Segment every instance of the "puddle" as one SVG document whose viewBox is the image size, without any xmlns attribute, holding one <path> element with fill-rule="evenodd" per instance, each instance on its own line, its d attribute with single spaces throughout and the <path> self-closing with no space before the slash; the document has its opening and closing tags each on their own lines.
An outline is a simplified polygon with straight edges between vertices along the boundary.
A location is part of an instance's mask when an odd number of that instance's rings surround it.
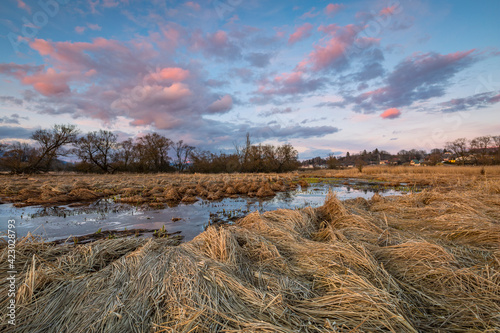
<svg viewBox="0 0 500 333">
<path fill-rule="evenodd" d="M 370 199 L 376 191 L 382 195 L 399 195 L 405 192 L 393 189 L 385 189 L 383 184 L 375 184 L 354 180 L 322 180 L 304 189 L 278 193 L 274 198 L 268 199 L 242 197 L 234 199 L 228 198 L 216 202 L 212 201 L 201 200 L 192 204 L 181 204 L 163 209 L 156 209 L 145 207 L 136 207 L 124 204 L 114 203 L 111 199 L 101 200 L 86 206 L 62 205 L 51 207 L 30 206 L 16 209 L 12 204 L 0 204 L 0 232 L 6 232 L 8 220 L 13 218 L 16 222 L 16 237 L 26 236 L 28 232 L 38 235 L 49 241 L 91 234 L 99 230 L 118 231 L 136 229 L 159 229 L 164 226 L 169 233 L 180 232 L 184 237 L 184 241 L 189 241 L 204 230 L 210 223 L 230 222 L 246 215 L 250 212 L 256 211 L 263 212 L 282 208 L 289 209 L 303 208 L 308 206 L 317 207 L 322 205 L 329 190 L 336 192 L 340 200 L 359 197 Z"/>
</svg>

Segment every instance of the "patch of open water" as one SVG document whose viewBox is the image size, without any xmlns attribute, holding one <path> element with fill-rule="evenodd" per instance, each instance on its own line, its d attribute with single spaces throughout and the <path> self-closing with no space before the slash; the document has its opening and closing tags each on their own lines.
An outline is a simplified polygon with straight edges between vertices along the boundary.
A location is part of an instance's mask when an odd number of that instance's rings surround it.
<svg viewBox="0 0 500 333">
<path fill-rule="evenodd" d="M 233 221 L 254 211 L 262 212 L 279 209 L 294 209 L 303 208 L 308 206 L 317 207 L 322 205 L 329 190 L 334 191 L 341 200 L 359 197 L 370 199 L 376 191 L 381 195 L 399 195 L 405 193 L 398 190 L 381 188 L 372 184 L 351 180 L 349 186 L 338 181 L 313 183 L 308 188 L 278 193 L 275 197 L 268 199 L 244 197 L 234 198 L 226 198 L 218 202 L 204 200 L 200 200 L 192 204 L 182 204 L 162 209 L 155 209 L 147 207 L 114 203 L 111 199 L 103 199 L 85 206 L 76 207 L 69 205 L 61 205 L 50 207 L 32 206 L 20 208 L 16 208 L 11 204 L 0 204 L 0 232 L 6 233 L 8 220 L 13 218 L 16 222 L 16 237 L 26 236 L 29 232 L 41 236 L 48 241 L 91 234 L 101 230 L 161 229 L 163 225 L 168 232 L 180 232 L 184 237 L 184 241 L 189 241 L 204 230 L 210 223 Z"/>
</svg>

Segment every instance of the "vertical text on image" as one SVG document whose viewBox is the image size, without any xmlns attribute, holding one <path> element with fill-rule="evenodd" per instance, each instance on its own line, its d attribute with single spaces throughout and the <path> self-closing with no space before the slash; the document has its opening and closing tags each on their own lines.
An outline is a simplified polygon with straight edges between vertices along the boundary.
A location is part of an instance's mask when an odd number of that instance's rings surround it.
<svg viewBox="0 0 500 333">
<path fill-rule="evenodd" d="M 8 220 L 8 230 L 7 234 L 8 242 L 8 255 L 7 259 L 8 263 L 7 279 L 8 285 L 8 295 L 9 301 L 7 305 L 7 311 L 8 323 L 11 325 L 15 325 L 16 311 L 16 274 L 17 274 L 15 262 L 16 258 L 16 229 L 15 220 Z"/>
</svg>

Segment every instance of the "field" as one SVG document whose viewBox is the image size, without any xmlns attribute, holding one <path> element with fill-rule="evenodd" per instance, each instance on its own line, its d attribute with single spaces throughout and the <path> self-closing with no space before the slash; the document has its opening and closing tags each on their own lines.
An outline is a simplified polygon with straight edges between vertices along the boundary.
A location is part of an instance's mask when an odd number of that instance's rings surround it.
<svg viewBox="0 0 500 333">
<path fill-rule="evenodd" d="M 79 188 L 101 195 L 118 195 L 127 198 L 126 189 L 135 189 L 128 196 L 144 197 L 143 202 L 156 202 L 152 198 L 165 197 L 173 188 L 184 197 L 189 193 L 196 197 L 198 185 L 211 194 L 238 195 L 238 187 L 257 185 L 254 191 L 241 192 L 257 194 L 264 186 L 268 194 L 320 178 L 347 177 L 431 187 L 420 192 L 384 198 L 376 194 L 369 200 L 359 198 L 341 202 L 334 194 L 327 197 L 322 207 L 249 214 L 232 225 L 210 227 L 192 241 L 180 244 L 176 238 L 129 238 L 102 240 L 82 245 L 54 245 L 29 237 L 19 240 L 16 248 L 17 288 L 16 326 L 7 325 L 7 248 L 1 251 L 0 290 L 1 332 L 354 332 L 500 332 L 500 167 L 448 167 L 402 168 L 366 167 L 361 174 L 358 170 L 324 170 L 281 175 L 165 175 L 103 176 L 71 175 L 1 178 L 1 198 L 21 204 L 35 204 L 20 197 L 22 190 L 33 191 L 41 201 L 43 192 L 67 185 L 65 196 Z"/>
<path fill-rule="evenodd" d="M 112 175 L 94 174 L 55 173 L 29 176 L 11 175 L 0 175 L 0 201 L 13 202 L 16 206 L 57 204 L 97 200 L 104 197 L 110 197 L 119 202 L 134 204 L 147 204 L 160 207 L 181 202 L 187 203 L 195 201 L 199 198 L 213 200 L 242 195 L 253 197 L 270 197 L 281 191 L 293 190 L 298 185 L 307 186 L 307 182 L 316 181 L 323 178 L 356 178 L 382 182 L 394 187 L 402 183 L 411 186 L 455 186 L 465 185 L 486 179 L 492 181 L 500 179 L 500 166 L 478 167 L 443 166 L 439 167 L 403 167 L 371 166 L 365 167 L 361 173 L 356 169 L 307 171 L 279 174 L 220 174 L 216 175 L 198 174 L 116 174 Z"/>
<path fill-rule="evenodd" d="M 51 174 L 28 176 L 18 176 L 4 175 L 0 176 L 0 199 L 8 202 L 12 202 L 17 206 L 44 204 L 55 204 L 88 201 L 93 201 L 105 197 L 112 197 L 118 202 L 133 204 L 147 203 L 151 205 L 162 206 L 182 202 L 187 203 L 196 201 L 197 197 L 210 200 L 217 200 L 227 197 L 242 195 L 262 197 L 274 196 L 276 191 L 284 191 L 295 187 L 301 183 L 294 174 L 226 174 L 218 175 L 196 174 L 192 175 L 180 174 L 130 174 L 100 175 L 70 174 Z"/>
</svg>

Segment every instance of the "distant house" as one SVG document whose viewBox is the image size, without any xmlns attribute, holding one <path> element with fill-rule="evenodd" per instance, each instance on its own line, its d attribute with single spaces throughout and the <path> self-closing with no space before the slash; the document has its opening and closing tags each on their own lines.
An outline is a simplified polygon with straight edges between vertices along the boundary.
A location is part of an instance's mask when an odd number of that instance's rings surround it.
<svg viewBox="0 0 500 333">
<path fill-rule="evenodd" d="M 387 160 L 382 160 L 378 163 L 381 165 L 388 165 L 389 163 L 389 161 Z"/>
<path fill-rule="evenodd" d="M 411 160 L 410 163 L 411 166 L 421 166 L 421 162 L 419 160 L 415 159 L 413 160 Z"/>
<path fill-rule="evenodd" d="M 443 152 L 442 158 L 443 156 L 443 161 L 445 162 L 449 161 L 453 159 L 453 153 L 449 152 L 445 152 L 444 154 Z"/>
<path fill-rule="evenodd" d="M 397 157 L 392 157 L 389 163 L 391 165 L 398 165 L 402 164 L 399 158 Z"/>
</svg>

